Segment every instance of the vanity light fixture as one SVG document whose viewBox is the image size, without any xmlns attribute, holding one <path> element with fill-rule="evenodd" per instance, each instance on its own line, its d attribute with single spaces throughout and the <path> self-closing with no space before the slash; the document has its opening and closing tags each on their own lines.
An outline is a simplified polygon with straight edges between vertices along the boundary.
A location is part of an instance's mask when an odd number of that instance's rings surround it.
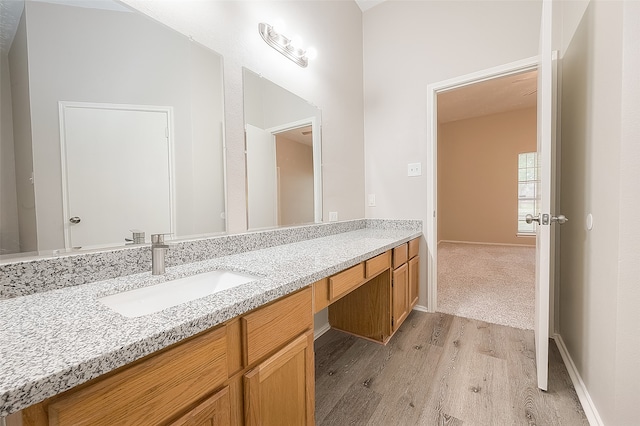
<svg viewBox="0 0 640 426">
<path fill-rule="evenodd" d="M 308 66 L 308 62 L 307 51 L 299 47 L 292 44 L 292 40 L 274 30 L 273 26 L 265 23 L 259 23 L 258 28 L 260 34 L 267 44 L 291 60 L 298 65 L 304 68 Z"/>
</svg>

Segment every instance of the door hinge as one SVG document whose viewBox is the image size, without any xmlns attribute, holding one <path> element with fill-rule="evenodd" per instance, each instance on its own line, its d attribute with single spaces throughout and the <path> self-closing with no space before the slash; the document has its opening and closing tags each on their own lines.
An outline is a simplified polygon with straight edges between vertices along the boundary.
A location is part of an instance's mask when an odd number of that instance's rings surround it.
<svg viewBox="0 0 640 426">
<path fill-rule="evenodd" d="M 392 328 L 394 325 L 394 319 L 392 316 L 391 321 Z"/>
</svg>

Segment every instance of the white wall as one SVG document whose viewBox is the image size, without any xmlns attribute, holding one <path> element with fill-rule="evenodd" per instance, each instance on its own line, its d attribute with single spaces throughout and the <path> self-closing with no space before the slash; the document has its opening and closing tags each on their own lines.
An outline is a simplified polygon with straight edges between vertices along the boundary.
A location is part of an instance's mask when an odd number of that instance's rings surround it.
<svg viewBox="0 0 640 426">
<path fill-rule="evenodd" d="M 616 320 L 619 220 L 619 194 L 621 63 L 621 3 L 603 3 L 592 1 L 562 59 L 563 75 L 562 101 L 561 210 L 570 220 L 560 231 L 561 256 L 560 275 L 560 333 L 605 423 L 614 425 L 615 395 L 615 364 L 612 357 L 616 342 Z M 594 216 L 594 227 L 591 232 L 585 229 L 585 216 L 590 213 Z"/>
<path fill-rule="evenodd" d="M 17 198 L 20 247 L 20 252 L 31 252 L 37 250 L 37 230 L 34 187 L 31 180 L 33 167 L 31 120 L 31 107 L 28 78 L 27 38 L 25 13 L 23 13 L 9 53 L 9 64 L 11 84 L 15 169 L 15 177 Z"/>
<path fill-rule="evenodd" d="M 593 402 L 595 410 L 605 424 L 618 425 L 637 423 L 637 384 L 640 380 L 640 290 L 637 283 L 640 272 L 640 234 L 635 219 L 640 203 L 637 193 L 637 184 L 640 180 L 638 138 L 640 134 L 640 85 L 638 79 L 640 56 L 637 47 L 640 42 L 640 6 L 634 2 L 591 1 L 583 16 L 576 20 L 576 5 L 563 5 L 562 24 L 564 54 L 562 58 L 562 161 L 561 209 L 570 219 L 571 225 L 561 227 L 560 288 L 560 333 Z M 589 232 L 584 225 L 587 213 L 593 214 L 594 226 Z"/>
<path fill-rule="evenodd" d="M 174 233 L 179 236 L 225 231 L 225 225 L 219 213 L 224 212 L 224 192 L 222 150 L 222 93 L 221 60 L 219 56 L 158 24 L 135 13 L 110 11 L 33 2 L 26 4 L 33 145 L 39 250 L 63 249 L 62 195 L 58 111 L 58 101 L 64 101 L 171 106 L 174 110 L 174 143 L 176 226 Z M 123 167 L 135 167 L 136 159 L 123 158 Z"/>
<path fill-rule="evenodd" d="M 623 4 L 623 46 L 621 132 L 620 167 L 620 219 L 617 305 L 616 354 L 616 387 L 615 392 L 617 424 L 632 424 L 637 421 L 638 396 L 637 387 L 640 382 L 640 284 L 640 228 L 637 224 L 637 215 L 640 210 L 640 199 L 637 186 L 640 181 L 640 97 L 640 52 L 640 3 L 629 1 Z"/>
<path fill-rule="evenodd" d="M 20 251 L 17 194 L 16 186 L 12 107 L 11 92 L 11 86 L 7 53 L 0 51 L 0 180 L 0 254 L 16 253 Z"/>
<path fill-rule="evenodd" d="M 225 115 L 227 158 L 228 232 L 239 232 L 246 229 L 246 200 L 243 143 L 243 100 L 242 67 L 246 67 L 319 107 L 322 113 L 323 205 L 323 217 L 328 217 L 328 211 L 337 211 L 341 220 L 364 217 L 364 203 L 362 195 L 364 191 L 362 71 L 362 13 L 354 1 L 219 1 L 213 2 L 191 1 L 161 1 L 125 0 L 125 2 L 217 51 L 224 56 Z M 319 56 L 306 68 L 301 68 L 268 46 L 258 34 L 258 23 L 263 22 L 272 24 L 283 20 L 288 29 L 284 33 L 291 36 L 299 33 L 305 46 L 315 46 Z"/>
<path fill-rule="evenodd" d="M 365 194 L 376 194 L 376 207 L 366 207 L 366 216 L 372 218 L 422 219 L 426 225 L 427 178 L 425 172 L 427 161 L 426 133 L 427 111 L 426 89 L 428 84 L 537 55 L 540 23 L 541 3 L 537 1 L 494 2 L 490 1 L 390 1 L 375 7 L 363 14 L 364 29 L 365 145 Z M 428 255 L 421 257 L 421 291 L 419 305 L 426 305 L 426 262 Z M 422 162 L 423 176 L 407 178 L 407 163 Z"/>
</svg>

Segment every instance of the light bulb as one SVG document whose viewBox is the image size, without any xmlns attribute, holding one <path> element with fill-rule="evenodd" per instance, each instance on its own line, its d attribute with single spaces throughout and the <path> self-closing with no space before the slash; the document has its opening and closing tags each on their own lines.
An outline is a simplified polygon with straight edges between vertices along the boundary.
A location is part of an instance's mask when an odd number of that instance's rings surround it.
<svg viewBox="0 0 640 426">
<path fill-rule="evenodd" d="M 295 48 L 298 49 L 302 47 L 302 39 L 299 35 L 295 35 L 290 41 L 290 45 Z"/>
<path fill-rule="evenodd" d="M 309 60 L 314 60 L 317 56 L 318 53 L 315 47 L 309 47 L 306 52 L 306 55 Z"/>
<path fill-rule="evenodd" d="M 276 21 L 272 26 L 272 30 L 277 33 L 280 34 L 282 34 L 285 30 L 286 32 L 286 27 L 284 21 L 280 19 L 281 20 L 276 20 Z"/>
</svg>

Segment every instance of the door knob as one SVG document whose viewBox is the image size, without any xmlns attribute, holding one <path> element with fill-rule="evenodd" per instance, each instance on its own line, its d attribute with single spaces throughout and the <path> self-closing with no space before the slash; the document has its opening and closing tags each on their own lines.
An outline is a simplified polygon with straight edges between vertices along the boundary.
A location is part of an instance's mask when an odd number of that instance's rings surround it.
<svg viewBox="0 0 640 426">
<path fill-rule="evenodd" d="M 534 217 L 533 215 L 529 214 L 528 213 L 525 217 L 525 220 L 527 224 L 530 224 L 535 221 L 536 222 L 539 224 L 540 224 L 540 216 L 539 214 Z"/>
<path fill-rule="evenodd" d="M 81 218 L 76 216 L 69 218 L 69 222 L 73 224 L 77 224 L 81 222 Z"/>
<path fill-rule="evenodd" d="M 551 219 L 552 222 L 556 222 L 560 225 L 561 225 L 567 222 L 569 220 L 563 215 L 560 215 L 556 216 L 552 216 Z"/>
</svg>

